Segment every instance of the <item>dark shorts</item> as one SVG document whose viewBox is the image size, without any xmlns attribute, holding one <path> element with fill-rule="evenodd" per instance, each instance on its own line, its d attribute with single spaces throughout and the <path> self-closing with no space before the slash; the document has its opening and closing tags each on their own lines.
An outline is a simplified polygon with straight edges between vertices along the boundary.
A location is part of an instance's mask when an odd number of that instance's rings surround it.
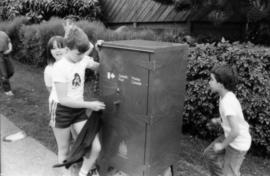
<svg viewBox="0 0 270 176">
<path fill-rule="evenodd" d="M 64 106 L 58 103 L 53 101 L 51 105 L 51 113 L 50 111 L 51 117 L 50 124 L 52 127 L 59 128 L 65 128 L 69 127 L 73 124 L 82 121 L 87 120 L 88 118 L 86 114 L 86 109 L 84 108 L 72 108 Z"/>
</svg>

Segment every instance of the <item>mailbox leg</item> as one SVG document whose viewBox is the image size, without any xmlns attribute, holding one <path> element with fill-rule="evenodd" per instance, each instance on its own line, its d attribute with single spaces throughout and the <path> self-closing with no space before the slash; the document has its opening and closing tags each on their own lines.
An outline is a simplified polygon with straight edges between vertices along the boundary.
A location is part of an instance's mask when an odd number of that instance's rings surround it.
<svg viewBox="0 0 270 176">
<path fill-rule="evenodd" d="M 173 176 L 174 175 L 173 170 L 173 165 L 171 165 L 171 166 L 167 168 L 164 172 L 163 176 Z"/>
</svg>

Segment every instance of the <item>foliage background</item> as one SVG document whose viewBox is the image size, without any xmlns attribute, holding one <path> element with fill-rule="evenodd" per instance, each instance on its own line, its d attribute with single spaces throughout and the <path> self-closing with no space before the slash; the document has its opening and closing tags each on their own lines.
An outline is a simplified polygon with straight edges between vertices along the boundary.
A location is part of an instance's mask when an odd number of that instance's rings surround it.
<svg viewBox="0 0 270 176">
<path fill-rule="evenodd" d="M 250 43 L 241 44 L 236 42 L 232 44 L 224 40 L 222 42 L 201 44 L 194 44 L 190 49 L 190 54 L 188 58 L 187 84 L 186 88 L 187 94 L 185 101 L 185 110 L 183 116 L 183 132 L 192 134 L 208 140 L 212 140 L 220 134 L 221 130 L 207 125 L 210 119 L 218 116 L 217 100 L 217 96 L 211 94 L 208 84 L 209 78 L 209 71 L 215 64 L 219 64 L 223 62 L 235 65 L 239 73 L 239 84 L 236 93 L 242 104 L 245 117 L 249 122 L 253 139 L 252 151 L 263 156 L 270 156 L 270 130 L 269 126 L 270 122 L 270 60 L 270 50 L 266 47 L 254 45 Z M 5 30 L 10 36 L 14 47 L 13 58 L 25 63 L 32 64 L 33 66 L 44 67 L 46 63 L 46 49 L 47 41 L 54 35 L 64 35 L 64 31 L 62 26 L 63 20 L 58 18 L 53 18 L 48 21 L 44 21 L 39 24 L 28 24 L 26 17 L 16 17 L 13 21 L 0 23 L 0 30 Z M 182 39 L 172 33 L 158 34 L 150 30 L 138 30 L 131 29 L 120 31 L 107 29 L 101 22 L 90 22 L 83 20 L 75 23 L 86 32 L 91 42 L 95 43 L 97 39 L 102 39 L 106 41 L 117 40 L 139 39 L 163 41 L 176 42 L 182 42 Z"/>
<path fill-rule="evenodd" d="M 102 13 L 100 5 L 99 0 L 1 0 L 0 7 L 1 14 L 0 17 L 3 20 L 9 20 L 13 19 L 18 16 L 25 16 L 29 18 L 33 22 L 40 22 L 43 20 L 48 20 L 52 17 L 61 17 L 63 18 L 67 16 L 71 16 L 75 18 L 82 19 L 86 19 L 91 21 L 98 20 L 102 19 Z"/>
</svg>

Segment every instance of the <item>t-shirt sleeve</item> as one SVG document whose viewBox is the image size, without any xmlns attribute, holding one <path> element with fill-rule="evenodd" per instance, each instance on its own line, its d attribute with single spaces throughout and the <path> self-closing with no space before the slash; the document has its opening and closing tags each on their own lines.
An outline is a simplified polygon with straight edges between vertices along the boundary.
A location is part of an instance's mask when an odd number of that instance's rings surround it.
<svg viewBox="0 0 270 176">
<path fill-rule="evenodd" d="M 93 69 L 95 69 L 96 68 L 98 63 L 94 61 L 94 59 L 92 57 L 86 56 L 84 58 L 85 65 L 86 63 L 86 68 Z"/>
<path fill-rule="evenodd" d="M 65 67 L 64 69 L 63 65 L 57 64 L 58 63 L 54 64 L 53 68 L 52 81 L 53 82 L 55 83 L 56 82 L 66 83 L 67 81 L 66 75 L 68 75 L 65 72 Z"/>
<path fill-rule="evenodd" d="M 46 87 L 52 87 L 52 68 L 51 68 L 48 66 L 47 65 L 44 71 L 44 80 Z"/>
<path fill-rule="evenodd" d="M 234 97 L 230 96 L 228 96 L 224 101 L 223 108 L 225 117 L 226 116 L 235 116 L 237 115 L 236 106 L 237 102 L 235 101 L 237 101 Z"/>
</svg>

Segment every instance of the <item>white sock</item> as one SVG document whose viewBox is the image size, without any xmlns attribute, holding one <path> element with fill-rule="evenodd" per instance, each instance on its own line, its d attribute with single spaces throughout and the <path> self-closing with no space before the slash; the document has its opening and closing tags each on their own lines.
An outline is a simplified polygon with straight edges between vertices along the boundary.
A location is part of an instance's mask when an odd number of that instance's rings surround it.
<svg viewBox="0 0 270 176">
<path fill-rule="evenodd" d="M 80 169 L 79 174 L 79 176 L 87 176 L 88 173 L 89 172 L 82 169 Z"/>
<path fill-rule="evenodd" d="M 69 169 L 63 168 L 62 173 L 63 171 L 63 176 L 70 176 L 71 174 L 71 173 Z"/>
</svg>

